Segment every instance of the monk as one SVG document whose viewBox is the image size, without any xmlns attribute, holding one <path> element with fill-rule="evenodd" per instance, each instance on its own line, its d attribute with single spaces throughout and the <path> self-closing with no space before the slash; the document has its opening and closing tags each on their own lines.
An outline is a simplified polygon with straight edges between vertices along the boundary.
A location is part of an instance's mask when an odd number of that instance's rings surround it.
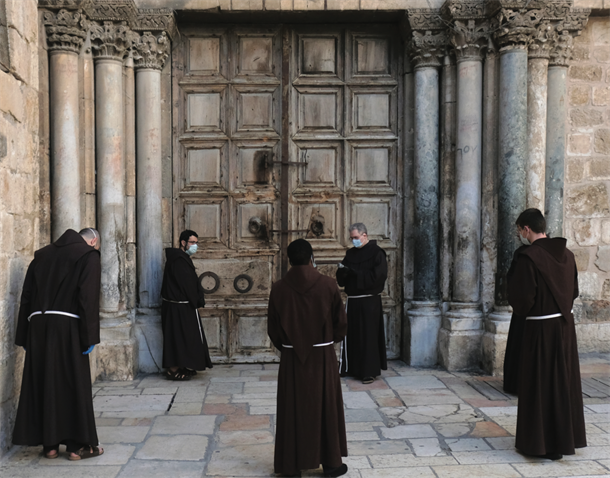
<svg viewBox="0 0 610 478">
<path fill-rule="evenodd" d="M 383 291 L 388 271 L 385 251 L 377 245 L 376 240 L 369 240 L 366 226 L 360 222 L 349 227 L 350 238 L 354 247 L 348 250 L 335 275 L 339 286 L 344 287 L 347 297 L 348 332 L 342 343 L 340 370 L 341 376 L 350 376 L 358 378 L 365 384 L 370 384 L 381 374 L 381 370 L 387 370 L 387 364 L 381 291 Z"/>
<path fill-rule="evenodd" d="M 347 465 L 342 463 L 342 456 L 347 456 L 347 446 L 342 394 L 337 361 L 333 343 L 340 342 L 346 333 L 347 321 L 339 290 L 334 280 L 317 272 L 314 265 L 312 248 L 308 241 L 300 238 L 289 245 L 287 251 L 291 267 L 283 279 L 273 284 L 268 305 L 268 334 L 274 346 L 281 351 L 277 398 L 277 414 L 274 465 L 275 472 L 283 476 L 300 476 L 300 470 L 318 468 L 322 463 L 325 476 L 337 477 L 347 473 Z"/>
<path fill-rule="evenodd" d="M 578 295 L 577 270 L 573 253 L 566 248 L 566 238 L 547 238 L 545 220 L 539 209 L 527 209 L 516 219 L 517 231 L 522 242 L 529 246 L 521 249 L 508 282 L 508 300 L 516 315 L 525 316 L 518 383 L 518 409 L 516 439 L 516 448 L 525 454 L 556 460 L 575 453 L 575 449 L 587 446 L 576 334 L 572 309 L 574 300 Z"/>
<path fill-rule="evenodd" d="M 100 234 L 95 229 L 87 228 L 79 232 L 69 229 L 55 242 L 37 251 L 27 271 L 22 293 L 15 344 L 25 348 L 26 352 L 21 391 L 13 436 L 13 444 L 31 446 L 42 445 L 46 458 L 53 459 L 59 457 L 59 444 L 65 444 L 69 459 L 74 461 L 101 455 L 104 450 L 99 446 L 93 406 L 89 354 L 100 341 L 99 302 L 101 274 L 100 255 Z"/>
<path fill-rule="evenodd" d="M 198 246 L 198 236 L 196 232 L 191 230 L 184 230 L 179 237 L 180 248 L 166 248 L 166 261 L 161 292 L 162 296 L 163 365 L 166 378 L 176 381 L 187 381 L 199 371 L 213 367 L 210 357 L 206 338 L 197 309 L 205 306 L 204 292 L 197 275 L 191 256 L 196 253 Z"/>
</svg>

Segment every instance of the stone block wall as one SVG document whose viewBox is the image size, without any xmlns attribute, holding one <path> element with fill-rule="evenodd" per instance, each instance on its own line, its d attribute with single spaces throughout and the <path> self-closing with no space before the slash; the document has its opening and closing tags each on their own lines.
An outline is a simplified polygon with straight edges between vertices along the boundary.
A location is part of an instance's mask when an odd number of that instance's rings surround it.
<svg viewBox="0 0 610 478">
<path fill-rule="evenodd" d="M 585 30 L 575 41 L 573 62 L 568 74 L 568 113 L 566 117 L 568 136 L 565 193 L 564 232 L 568 240 L 568 247 L 575 252 L 579 273 L 580 298 L 575 307 L 580 351 L 610 351 L 610 113 L 610 16 L 591 17 Z"/>
<path fill-rule="evenodd" d="M 38 17 L 36 0 L 0 0 L 0 47 L 5 53 L 1 56 L 0 67 L 0 188 L 2 196 L 0 205 L 0 457 L 10 448 L 13 425 L 20 387 L 24 352 L 14 345 L 15 329 L 21 291 L 26 270 L 38 245 L 38 207 L 39 95 L 38 64 Z"/>
</svg>

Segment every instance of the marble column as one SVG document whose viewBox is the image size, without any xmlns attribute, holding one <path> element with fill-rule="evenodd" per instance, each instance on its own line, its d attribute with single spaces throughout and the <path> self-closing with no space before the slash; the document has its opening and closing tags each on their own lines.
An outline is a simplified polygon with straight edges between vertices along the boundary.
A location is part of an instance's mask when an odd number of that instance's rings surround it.
<svg viewBox="0 0 610 478">
<path fill-rule="evenodd" d="M 454 266 L 452 282 L 452 300 L 449 310 L 444 314 L 439 339 L 441 364 L 449 370 L 459 370 L 478 366 L 480 361 L 481 340 L 483 324 L 479 290 L 480 278 L 481 196 L 481 169 L 483 114 L 483 73 L 482 50 L 486 45 L 487 25 L 474 19 L 454 20 L 450 39 L 457 59 L 457 114 L 456 123 L 455 202 L 456 206 L 454 236 Z"/>
<path fill-rule="evenodd" d="M 573 46 L 573 36 L 578 35 L 587 22 L 590 10 L 573 10 L 562 20 L 555 25 L 551 44 L 550 59 L 548 71 L 548 102 L 546 122 L 547 130 L 546 173 L 545 192 L 546 190 L 545 211 L 547 226 L 547 231 L 551 237 L 563 236 L 563 205 L 564 177 L 566 142 L 566 129 L 565 122 L 567 110 L 567 73 Z"/>
<path fill-rule="evenodd" d="M 95 64 L 96 136 L 98 229 L 101 235 L 102 291 L 100 300 L 101 334 L 102 343 L 98 352 L 98 370 L 102 377 L 123 380 L 132 379 L 135 373 L 134 360 L 135 342 L 133 338 L 131 323 L 125 305 L 125 253 L 126 231 L 125 204 L 124 114 L 123 95 L 123 59 L 129 46 L 129 29 L 124 25 L 106 21 L 92 26 L 91 33 L 92 48 Z"/>
<path fill-rule="evenodd" d="M 526 207 L 539 209 L 544 212 L 545 194 L 545 172 L 547 133 L 547 86 L 550 40 L 549 36 L 552 29 L 549 21 L 544 21 L 537 28 L 535 36 L 528 49 L 527 94 L 527 111 L 528 145 L 526 194 Z"/>
<path fill-rule="evenodd" d="M 439 80 L 440 59 L 443 57 L 446 38 L 444 33 L 433 34 L 429 29 L 424 33 L 414 32 L 410 47 L 412 52 L 412 62 L 415 70 L 414 77 L 415 101 L 414 134 L 414 197 L 415 201 L 414 222 L 415 231 L 414 242 L 414 299 L 408 312 L 411 333 L 410 364 L 414 366 L 434 366 L 438 360 L 438 331 L 440 327 L 441 316 L 439 308 L 439 124 L 439 105 L 440 101 Z"/>
<path fill-rule="evenodd" d="M 163 273 L 162 212 L 162 153 L 161 146 L 162 124 L 161 97 L 161 71 L 168 56 L 169 41 L 166 34 L 154 35 L 150 32 L 144 32 L 135 45 L 136 90 L 137 144 L 137 227 L 138 303 L 137 319 L 138 327 L 138 339 L 143 352 L 140 363 L 140 370 L 155 372 L 161 363 L 160 350 L 153 350 L 148 344 L 153 338 L 155 331 L 159 334 L 162 277 Z"/>
<path fill-rule="evenodd" d="M 79 142 L 80 137 L 79 92 L 79 53 L 87 34 L 88 22 L 80 12 L 61 10 L 57 13 L 44 12 L 43 21 L 46 27 L 49 56 L 50 136 L 51 152 L 51 235 L 54 242 L 69 228 L 79 231 L 82 225 L 81 206 L 81 158 Z"/>
</svg>

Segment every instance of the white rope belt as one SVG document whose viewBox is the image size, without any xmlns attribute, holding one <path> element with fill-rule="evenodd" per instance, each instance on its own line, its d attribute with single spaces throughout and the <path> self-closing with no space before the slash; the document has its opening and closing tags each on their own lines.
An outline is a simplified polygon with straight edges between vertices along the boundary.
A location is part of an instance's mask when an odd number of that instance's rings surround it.
<svg viewBox="0 0 610 478">
<path fill-rule="evenodd" d="M 335 342 L 331 342 L 315 344 L 314 343 L 313 347 L 322 347 L 330 345 L 331 345 Z M 282 347 L 285 348 L 291 348 L 289 349 L 295 348 L 291 345 L 286 345 L 282 344 Z"/>
<path fill-rule="evenodd" d="M 541 316 L 530 316 L 526 317 L 526 320 L 543 320 L 548 319 L 561 317 L 564 314 L 558 313 L 554 314 L 553 314 Z M 571 310 L 571 313 L 573 313 L 573 310 Z"/>
<path fill-rule="evenodd" d="M 163 298 L 162 299 L 162 300 L 167 302 L 179 304 L 187 304 L 191 302 L 187 301 L 175 301 Z"/>
<path fill-rule="evenodd" d="M 47 315 L 45 314 L 59 315 L 68 316 L 68 317 L 80 319 L 80 316 L 75 314 L 70 313 L 61 311 L 47 310 L 46 312 L 38 311 L 34 312 L 27 317 L 28 321 L 30 321 L 31 317 L 35 316 L 36 315 Z"/>
</svg>

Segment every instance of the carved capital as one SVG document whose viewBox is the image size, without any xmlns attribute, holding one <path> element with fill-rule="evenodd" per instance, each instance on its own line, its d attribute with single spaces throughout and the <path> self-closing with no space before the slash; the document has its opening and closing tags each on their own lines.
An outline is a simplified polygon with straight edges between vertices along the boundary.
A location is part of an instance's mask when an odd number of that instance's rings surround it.
<svg viewBox="0 0 610 478">
<path fill-rule="evenodd" d="M 441 9 L 443 16 L 444 17 L 450 20 L 459 20 L 482 19 L 486 18 L 485 3 L 483 0 L 447 0 Z"/>
<path fill-rule="evenodd" d="M 539 9 L 535 10 L 515 10 L 502 8 L 495 14 L 495 38 L 500 48 L 500 52 L 515 49 L 522 49 L 526 50 L 537 33 L 537 27 L 543 17 L 543 11 Z"/>
<path fill-rule="evenodd" d="M 554 26 L 552 41 L 550 47 L 550 66 L 568 66 L 572 53 L 574 41 L 574 37 L 578 36 L 587 24 L 590 11 L 590 9 L 575 9 L 568 12 L 568 14 L 557 22 Z"/>
<path fill-rule="evenodd" d="M 94 23 L 91 28 L 91 48 L 95 59 L 107 59 L 122 60 L 128 50 L 132 45 L 135 39 L 136 34 L 128 28 L 126 22 L 116 23 L 109 21 L 104 21 L 103 24 Z"/>
<path fill-rule="evenodd" d="M 134 43 L 132 49 L 135 68 L 149 68 L 161 70 L 163 68 L 165 61 L 169 55 L 169 39 L 164 31 L 159 35 L 155 36 L 150 32 L 144 32 Z"/>
<path fill-rule="evenodd" d="M 450 37 L 450 41 L 454 49 L 458 61 L 468 59 L 483 59 L 483 50 L 489 45 L 489 23 L 484 21 L 483 22 L 472 19 L 465 21 L 455 20 L 453 26 Z"/>
<path fill-rule="evenodd" d="M 447 38 L 444 32 L 434 34 L 433 32 L 429 31 L 422 33 L 414 31 L 412 40 L 409 45 L 409 49 L 413 63 L 415 69 L 431 67 L 436 68 L 440 67 L 441 63 L 446 51 Z"/>
<path fill-rule="evenodd" d="M 99 0 L 88 0 L 83 8 L 90 19 L 99 22 L 124 22 L 131 27 L 135 25 L 137 21 L 138 11 L 136 6 L 134 0 L 104 0 L 103 2 Z"/>
<path fill-rule="evenodd" d="M 536 27 L 536 31 L 529 46 L 528 53 L 529 58 L 538 58 L 549 59 L 554 37 L 555 36 L 554 29 L 549 20 L 544 20 Z"/>
<path fill-rule="evenodd" d="M 138 14 L 137 21 L 133 29 L 137 31 L 160 32 L 166 32 L 169 39 L 173 39 L 178 36 L 178 32 L 174 15 L 173 10 L 167 9 L 139 9 Z"/>
<path fill-rule="evenodd" d="M 38 5 L 40 8 L 44 8 L 52 10 L 58 9 L 62 9 L 73 10 L 80 9 L 84 4 L 89 2 L 91 0 L 38 0 Z"/>
<path fill-rule="evenodd" d="M 89 26 L 89 22 L 80 10 L 70 11 L 63 9 L 58 12 L 45 11 L 43 15 L 43 22 L 46 28 L 48 48 L 50 52 L 56 50 L 63 51 L 70 51 L 78 54 L 87 36 L 87 30 Z"/>
</svg>

